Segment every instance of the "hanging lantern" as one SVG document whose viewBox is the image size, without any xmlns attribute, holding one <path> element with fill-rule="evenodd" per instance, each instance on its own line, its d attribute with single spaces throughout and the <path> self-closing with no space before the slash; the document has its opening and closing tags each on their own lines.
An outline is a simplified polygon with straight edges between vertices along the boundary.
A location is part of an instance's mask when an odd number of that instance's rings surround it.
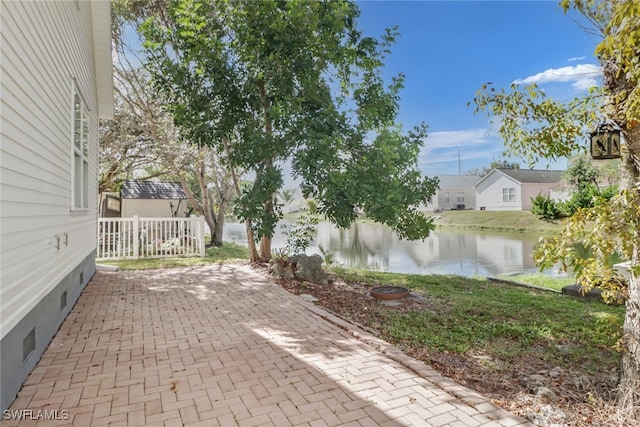
<svg viewBox="0 0 640 427">
<path fill-rule="evenodd" d="M 609 159 L 620 158 L 621 156 L 620 146 L 621 140 L 621 134 L 620 130 L 610 124 L 600 124 L 594 132 L 591 133 L 590 146 L 591 155 L 594 160 Z"/>
</svg>

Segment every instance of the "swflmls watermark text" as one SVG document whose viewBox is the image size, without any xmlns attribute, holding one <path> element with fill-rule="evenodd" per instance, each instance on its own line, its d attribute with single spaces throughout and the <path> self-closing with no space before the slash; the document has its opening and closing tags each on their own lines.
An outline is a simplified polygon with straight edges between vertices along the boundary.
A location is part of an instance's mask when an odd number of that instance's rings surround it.
<svg viewBox="0 0 640 427">
<path fill-rule="evenodd" d="M 69 420 L 70 418 L 69 410 L 44 410 L 40 409 L 36 410 L 28 409 L 22 409 L 20 410 L 4 410 L 2 413 L 2 420 L 37 420 L 60 421 Z"/>
</svg>

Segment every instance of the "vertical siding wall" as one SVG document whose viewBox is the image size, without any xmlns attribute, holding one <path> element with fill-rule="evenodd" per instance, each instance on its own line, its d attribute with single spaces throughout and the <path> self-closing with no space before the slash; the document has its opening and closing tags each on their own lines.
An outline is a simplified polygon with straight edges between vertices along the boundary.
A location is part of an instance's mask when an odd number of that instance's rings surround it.
<svg viewBox="0 0 640 427">
<path fill-rule="evenodd" d="M 541 194 L 545 196 L 549 197 L 552 189 L 558 186 L 554 183 L 536 183 L 534 184 L 522 184 L 522 207 L 526 210 L 530 210 L 532 206 L 532 199 Z"/>
<path fill-rule="evenodd" d="M 1 34 L 0 49 L 1 96 L 0 115 L 0 261 L 0 338 L 4 337 L 53 290 L 72 274 L 80 276 L 77 267 L 84 262 L 83 286 L 96 269 L 87 260 L 93 256 L 96 245 L 96 226 L 98 134 L 97 101 L 91 21 L 91 2 L 79 1 L 4 2 L 0 3 Z M 89 210 L 85 212 L 71 212 L 71 176 L 72 90 L 75 81 L 89 111 Z M 56 248 L 56 236 L 60 236 L 60 247 Z"/>
<path fill-rule="evenodd" d="M 522 198 L 521 185 L 512 179 L 500 173 L 494 173 L 476 186 L 476 209 L 484 207 L 488 210 L 522 210 L 522 203 L 521 205 Z M 515 188 L 515 201 L 503 201 L 503 188 Z"/>
<path fill-rule="evenodd" d="M 185 210 L 188 203 L 184 200 L 182 201 L 174 199 L 122 199 L 121 204 L 121 216 L 123 218 L 136 216 L 145 217 L 172 217 L 172 210 L 179 208 L 177 217 L 185 217 Z M 171 203 L 173 204 L 173 209 L 168 205 Z"/>
</svg>

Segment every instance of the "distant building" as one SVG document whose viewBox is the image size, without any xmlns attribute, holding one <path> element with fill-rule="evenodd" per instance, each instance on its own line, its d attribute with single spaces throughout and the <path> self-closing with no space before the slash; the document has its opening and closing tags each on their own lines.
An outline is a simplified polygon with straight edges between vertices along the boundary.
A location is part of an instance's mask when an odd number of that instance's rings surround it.
<svg viewBox="0 0 640 427">
<path fill-rule="evenodd" d="M 490 173 L 479 180 L 474 186 L 476 194 L 476 209 L 481 210 L 531 210 L 531 199 L 540 194 L 550 197 L 560 198 L 561 194 L 560 187 L 563 171 L 555 170 L 498 169 L 493 169 Z"/>
<path fill-rule="evenodd" d="M 473 185 L 481 178 L 476 175 L 439 175 L 439 187 L 435 194 L 424 209 L 428 211 L 443 210 L 451 210 L 474 209 L 476 205 L 476 193 Z"/>
<path fill-rule="evenodd" d="M 186 213 L 187 205 L 186 201 L 188 198 L 180 182 L 173 182 L 130 180 L 126 180 L 121 190 L 121 217 L 128 217 L 138 216 L 143 217 L 185 217 Z"/>
</svg>

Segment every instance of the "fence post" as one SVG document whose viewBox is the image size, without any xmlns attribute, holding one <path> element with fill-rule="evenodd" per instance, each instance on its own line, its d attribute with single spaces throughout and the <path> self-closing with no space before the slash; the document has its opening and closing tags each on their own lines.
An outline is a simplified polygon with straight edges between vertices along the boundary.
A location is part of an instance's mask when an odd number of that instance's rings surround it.
<svg viewBox="0 0 640 427">
<path fill-rule="evenodd" d="M 97 230 L 96 229 L 97 234 L 96 239 L 96 244 L 97 248 L 96 255 L 96 259 L 100 259 L 102 257 L 101 244 L 101 238 L 102 218 L 98 217 Z"/>
<path fill-rule="evenodd" d="M 198 217 L 198 240 L 200 247 L 199 249 L 201 258 L 206 256 L 205 247 L 205 243 L 204 230 L 205 226 L 204 215 L 203 217 L 202 215 Z"/>
<path fill-rule="evenodd" d="M 139 218 L 137 215 L 133 216 L 133 234 L 132 238 L 133 250 L 133 258 L 135 259 L 139 259 L 139 246 L 140 248 L 139 241 Z"/>
</svg>

